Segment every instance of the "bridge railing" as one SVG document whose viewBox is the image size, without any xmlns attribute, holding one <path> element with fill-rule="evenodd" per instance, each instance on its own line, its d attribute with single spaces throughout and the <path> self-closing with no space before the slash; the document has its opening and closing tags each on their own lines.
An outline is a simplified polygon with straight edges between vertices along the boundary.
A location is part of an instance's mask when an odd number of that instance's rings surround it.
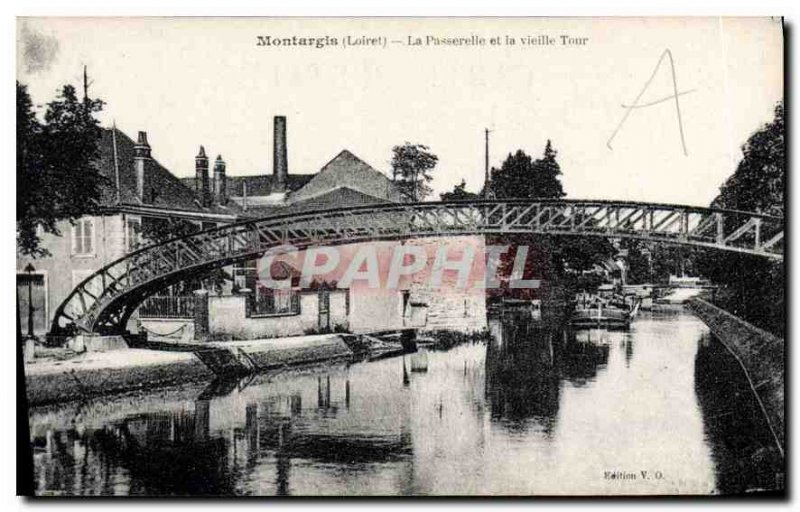
<svg viewBox="0 0 800 512">
<path fill-rule="evenodd" d="M 172 279 L 258 255 L 273 247 L 288 244 L 301 248 L 316 244 L 336 244 L 378 239 L 469 234 L 505 234 L 522 233 L 637 238 L 655 241 L 708 247 L 780 259 L 783 251 L 783 219 L 753 213 L 675 205 L 604 201 L 562 200 L 497 200 L 487 201 L 385 204 L 321 210 L 256 219 L 204 231 L 143 248 L 108 265 L 79 284 L 57 311 L 52 331 L 63 330 L 71 324 L 82 330 L 91 331 L 99 327 L 117 328 L 130 312 L 130 303 L 142 300 Z"/>
<path fill-rule="evenodd" d="M 147 297 L 138 308 L 139 316 L 143 318 L 172 319 L 192 319 L 194 315 L 195 296 L 156 296 Z"/>
</svg>

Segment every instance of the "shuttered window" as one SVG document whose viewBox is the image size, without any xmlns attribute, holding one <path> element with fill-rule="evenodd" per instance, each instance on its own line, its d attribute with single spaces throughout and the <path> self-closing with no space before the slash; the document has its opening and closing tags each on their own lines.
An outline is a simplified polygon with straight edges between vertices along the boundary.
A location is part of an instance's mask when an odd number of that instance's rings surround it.
<svg viewBox="0 0 800 512">
<path fill-rule="evenodd" d="M 72 253 L 75 255 L 90 255 L 94 254 L 94 223 L 92 218 L 88 217 L 77 220 L 72 227 Z"/>
</svg>

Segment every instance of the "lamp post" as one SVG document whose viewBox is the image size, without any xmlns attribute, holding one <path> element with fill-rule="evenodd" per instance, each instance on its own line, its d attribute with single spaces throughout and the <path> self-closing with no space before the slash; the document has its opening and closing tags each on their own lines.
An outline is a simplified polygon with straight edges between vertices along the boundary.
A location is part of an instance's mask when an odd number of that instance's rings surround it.
<svg viewBox="0 0 800 512">
<path fill-rule="evenodd" d="M 32 301 L 32 275 L 36 268 L 29 262 L 24 269 L 24 270 L 28 275 L 28 338 L 34 338 L 33 325 L 33 315 L 34 309 Z"/>
</svg>

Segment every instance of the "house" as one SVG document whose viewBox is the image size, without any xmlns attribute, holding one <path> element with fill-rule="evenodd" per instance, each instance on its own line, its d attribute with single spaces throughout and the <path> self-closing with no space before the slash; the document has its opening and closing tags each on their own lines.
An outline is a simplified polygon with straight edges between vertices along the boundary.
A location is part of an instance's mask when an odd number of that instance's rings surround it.
<svg viewBox="0 0 800 512">
<path fill-rule="evenodd" d="M 179 179 L 153 158 L 145 131 L 134 141 L 116 128 L 103 131 L 97 165 L 106 180 L 102 194 L 102 213 L 60 225 L 62 236 L 44 235 L 42 244 L 52 255 L 34 260 L 17 257 L 18 289 L 23 319 L 29 310 L 33 314 L 35 333 L 47 332 L 55 309 L 81 281 L 104 266 L 147 243 L 163 222 L 188 222 L 199 230 L 247 219 L 356 205 L 399 203 L 402 196 L 393 181 L 345 148 L 314 173 L 290 173 L 288 166 L 285 117 L 274 117 L 273 174 L 232 176 L 221 156 L 216 157 L 209 175 L 209 159 L 202 145 L 195 157 L 195 175 Z M 435 307 L 438 295 L 413 282 L 400 289 L 369 290 L 357 280 L 348 290 L 336 286 L 342 274 L 334 272 L 303 287 L 297 278 L 306 251 L 301 251 L 293 261 L 275 261 L 270 268 L 273 279 L 291 277 L 291 288 L 274 291 L 260 283 L 261 259 L 242 262 L 224 269 L 222 282 L 216 282 L 204 299 L 192 293 L 203 283 L 175 286 L 145 300 L 129 325 L 131 332 L 143 329 L 152 336 L 193 337 L 193 320 L 197 300 L 208 300 L 209 335 L 216 339 L 266 338 L 346 329 L 357 333 L 426 325 L 429 310 L 441 321 L 454 313 L 458 324 L 485 325 L 485 301 L 482 292 L 465 297 L 448 295 L 441 307 Z M 369 242 L 380 254 L 389 254 L 404 241 Z M 431 255 L 445 241 L 431 239 L 412 243 L 425 244 Z M 353 255 L 363 243 L 341 246 L 344 261 Z M 26 302 L 30 283 L 31 305 Z M 36 270 L 25 271 L 30 263 Z"/>
<path fill-rule="evenodd" d="M 153 158 L 146 132 L 139 132 L 136 142 L 116 128 L 102 130 L 99 146 L 99 158 L 95 164 L 104 179 L 101 189 L 100 210 L 97 214 L 84 216 L 72 224 L 66 221 L 59 223 L 60 236 L 45 233 L 41 235 L 42 247 L 49 252 L 48 256 L 35 259 L 18 255 L 16 264 L 18 294 L 23 327 L 27 325 L 28 315 L 33 321 L 33 332 L 38 335 L 48 331 L 55 311 L 76 285 L 101 268 L 135 250 L 143 244 L 142 232 L 162 223 L 180 221 L 191 224 L 198 230 L 236 221 L 240 210 L 235 204 L 223 204 L 208 191 L 199 196 Z M 196 159 L 197 172 L 208 172 L 208 161 L 202 148 Z M 215 173 L 224 175 L 225 164 L 220 156 L 215 166 Z"/>
</svg>

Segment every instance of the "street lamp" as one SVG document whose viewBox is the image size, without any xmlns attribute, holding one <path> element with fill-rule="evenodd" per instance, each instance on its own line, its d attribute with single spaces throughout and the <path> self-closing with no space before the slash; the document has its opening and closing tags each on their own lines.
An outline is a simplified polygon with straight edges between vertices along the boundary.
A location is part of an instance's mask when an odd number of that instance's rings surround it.
<svg viewBox="0 0 800 512">
<path fill-rule="evenodd" d="M 36 268 L 29 262 L 23 270 L 28 274 L 28 307 L 29 305 L 28 314 L 28 338 L 34 338 L 33 325 L 33 319 L 34 307 L 32 301 L 32 284 L 33 280 L 32 275 Z"/>
</svg>

